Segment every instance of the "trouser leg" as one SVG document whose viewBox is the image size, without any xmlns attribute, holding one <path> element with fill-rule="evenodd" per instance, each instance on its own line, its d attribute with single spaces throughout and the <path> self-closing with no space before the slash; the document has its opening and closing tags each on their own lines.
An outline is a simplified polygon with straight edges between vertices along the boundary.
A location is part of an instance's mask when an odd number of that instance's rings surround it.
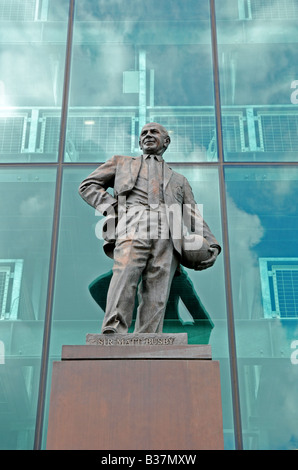
<svg viewBox="0 0 298 470">
<path fill-rule="evenodd" d="M 169 238 L 165 240 L 159 239 L 151 241 L 151 250 L 145 270 L 143 271 L 142 280 L 139 289 L 139 304 L 135 328 L 135 333 L 153 333 L 162 332 L 164 317 L 172 280 L 178 265 L 178 259 L 174 251 L 172 242 Z"/>
<path fill-rule="evenodd" d="M 103 334 L 108 329 L 113 329 L 118 333 L 126 333 L 131 324 L 137 287 L 141 275 L 146 265 L 151 246 L 147 240 L 137 239 L 125 239 L 123 240 L 118 240 L 114 252 L 114 259 L 113 274 L 108 291 L 105 316 L 103 321 L 102 330 Z"/>
</svg>

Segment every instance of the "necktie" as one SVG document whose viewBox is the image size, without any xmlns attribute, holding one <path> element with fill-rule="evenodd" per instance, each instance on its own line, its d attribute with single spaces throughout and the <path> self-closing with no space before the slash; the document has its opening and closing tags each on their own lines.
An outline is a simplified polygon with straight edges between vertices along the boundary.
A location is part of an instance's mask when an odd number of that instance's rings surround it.
<svg viewBox="0 0 298 470">
<path fill-rule="evenodd" d="M 158 163 L 154 155 L 148 157 L 148 204 L 151 206 L 155 205 L 154 206 L 158 207 L 159 203 L 159 197 L 160 185 L 159 180 Z"/>
</svg>

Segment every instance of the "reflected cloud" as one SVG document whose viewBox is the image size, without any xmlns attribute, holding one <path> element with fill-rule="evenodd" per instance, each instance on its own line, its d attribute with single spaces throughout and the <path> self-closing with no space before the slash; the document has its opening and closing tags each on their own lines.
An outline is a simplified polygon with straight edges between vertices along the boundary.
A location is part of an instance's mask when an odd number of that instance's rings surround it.
<svg viewBox="0 0 298 470">
<path fill-rule="evenodd" d="M 149 2 L 141 2 L 138 0 L 131 0 L 127 2 L 124 10 L 122 0 L 109 0 L 109 3 L 105 0 L 98 0 L 95 2 L 92 0 L 81 0 L 77 7 L 77 19 L 80 21 L 92 21 L 101 19 L 105 21 L 111 21 L 120 20 L 127 18 L 136 21 L 142 20 L 155 22 L 155 21 L 167 19 L 179 21 L 192 18 L 209 20 L 209 6 L 208 2 L 200 2 L 200 4 L 195 0 L 173 2 L 168 0 L 152 0 Z"/>
<path fill-rule="evenodd" d="M 283 362 L 274 361 L 273 363 L 268 362 L 262 369 L 258 398 L 256 403 L 259 420 L 258 424 L 263 433 L 267 438 L 261 443 L 265 449 L 297 449 L 298 445 L 298 438 L 297 423 L 298 419 L 297 402 L 298 372 L 298 366 L 287 365 Z"/>
<path fill-rule="evenodd" d="M 296 216 L 297 208 L 290 210 L 297 197 L 297 176 L 293 169 L 279 169 L 268 171 L 265 176 L 263 170 L 238 174 L 237 186 L 229 182 L 230 193 L 227 197 L 229 225 L 229 235 L 236 328 L 236 340 L 240 367 L 242 406 L 243 415 L 248 417 L 246 428 L 253 438 L 249 441 L 259 449 L 297 449 L 298 443 L 297 421 L 298 417 L 296 400 L 298 381 L 298 365 L 291 364 L 291 342 L 298 339 L 298 318 L 283 319 L 275 318 L 264 318 L 262 293 L 260 287 L 260 274 L 258 260 L 260 253 L 272 253 L 277 257 L 284 253 L 278 243 L 288 245 L 285 234 L 283 240 L 279 239 L 279 229 L 284 233 L 283 224 L 289 229 L 289 215 Z M 287 222 L 282 220 L 287 217 Z M 248 357 L 250 362 L 246 362 Z"/>
<path fill-rule="evenodd" d="M 230 247 L 235 298 L 238 298 L 236 312 L 243 318 L 263 318 L 262 299 L 260 289 L 259 257 L 286 258 L 296 256 L 295 242 L 297 230 L 297 208 L 293 202 L 297 197 L 298 192 L 297 185 L 297 172 L 292 169 L 284 168 L 248 171 L 243 170 L 238 175 L 238 181 L 228 181 L 228 207 Z M 249 307 L 240 301 L 241 285 L 243 294 L 251 302 L 254 298 L 254 304 Z M 228 178 L 235 178 L 235 173 L 229 172 Z"/>
<path fill-rule="evenodd" d="M 58 81 L 63 82 L 64 57 L 66 40 L 66 30 L 68 18 L 68 9 L 64 6 L 69 2 L 56 2 L 55 7 L 51 1 L 48 8 L 40 8 L 38 21 L 33 21 L 37 13 L 33 11 L 32 18 L 29 13 L 34 2 L 32 4 L 18 10 L 15 17 L 13 8 L 2 7 L 8 16 L 2 23 L 2 28 L 0 34 L 0 39 L 2 46 L 0 50 L 0 80 L 2 84 L 0 90 L 0 106 L 13 106 L 58 105 L 55 91 Z M 45 21 L 49 19 L 52 23 Z"/>
<path fill-rule="evenodd" d="M 295 44 L 276 44 L 262 41 L 258 42 L 256 38 L 258 33 L 254 30 L 254 43 L 228 46 L 221 46 L 222 51 L 226 58 L 225 63 L 222 63 L 222 72 L 223 79 L 226 83 L 226 90 L 223 97 L 225 104 L 250 104 L 254 105 L 279 104 L 284 104 L 291 105 L 290 97 L 292 92 L 291 87 L 291 83 L 295 79 L 298 72 L 297 68 L 296 53 L 297 48 Z M 225 102 L 227 96 L 234 97 L 235 102 Z M 234 82 L 235 84 L 235 90 L 229 90 Z M 260 25 L 260 34 L 263 32 Z M 233 64 L 231 61 L 233 56 Z"/>
<path fill-rule="evenodd" d="M 233 289 L 235 305 L 235 315 L 237 319 L 242 318 L 263 318 L 263 313 L 262 301 L 260 289 L 259 273 L 258 256 L 253 249 L 259 244 L 265 235 L 265 230 L 258 215 L 248 213 L 238 207 L 233 199 L 228 194 L 227 199 L 230 226 L 229 233 L 229 240 L 232 269 Z"/>
<path fill-rule="evenodd" d="M 291 1 L 273 0 L 269 2 L 264 1 L 252 2 L 246 12 L 245 21 L 233 22 L 234 26 L 233 30 L 226 26 L 232 24 L 219 21 L 220 49 L 220 56 L 222 68 L 222 80 L 223 100 L 224 104 L 250 104 L 254 105 L 279 104 L 286 104 L 290 106 L 291 84 L 298 76 L 298 72 L 296 56 L 296 25 L 292 21 L 296 16 L 297 5 Z M 236 76 L 236 91 L 235 96 L 232 88 Z M 234 19 L 232 13 L 228 20 Z M 238 3 L 229 1 L 230 5 Z M 236 101 L 231 101 L 232 97 Z"/>
<path fill-rule="evenodd" d="M 39 195 L 34 195 L 36 196 L 31 196 L 27 199 L 21 202 L 19 210 L 22 217 L 28 217 L 40 215 L 44 215 L 46 216 L 49 214 L 50 206 L 48 202 Z"/>
</svg>

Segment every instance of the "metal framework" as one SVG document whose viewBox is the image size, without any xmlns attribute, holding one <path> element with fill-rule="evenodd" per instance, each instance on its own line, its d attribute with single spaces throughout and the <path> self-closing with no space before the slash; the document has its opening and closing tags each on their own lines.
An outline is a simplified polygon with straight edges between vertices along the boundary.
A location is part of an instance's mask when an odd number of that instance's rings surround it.
<svg viewBox="0 0 298 470">
<path fill-rule="evenodd" d="M 259 262 L 262 293 L 264 316 L 266 318 L 275 318 L 277 317 L 282 319 L 291 318 L 297 318 L 298 310 L 298 258 L 292 258 L 260 258 Z"/>
</svg>

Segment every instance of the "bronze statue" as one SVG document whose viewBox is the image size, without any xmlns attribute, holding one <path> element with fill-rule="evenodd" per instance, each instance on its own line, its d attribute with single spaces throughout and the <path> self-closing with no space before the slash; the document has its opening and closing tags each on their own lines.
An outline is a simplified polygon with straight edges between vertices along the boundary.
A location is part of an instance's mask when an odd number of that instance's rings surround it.
<svg viewBox="0 0 298 470">
<path fill-rule="evenodd" d="M 171 169 L 162 158 L 170 142 L 170 136 L 164 127 L 156 123 L 149 123 L 142 128 L 139 141 L 143 155 L 135 157 L 116 155 L 100 166 L 80 184 L 79 193 L 86 202 L 107 217 L 104 236 L 105 242 L 104 248 L 106 253 L 114 259 L 113 274 L 108 291 L 105 314 L 102 327 L 102 333 L 127 333 L 132 321 L 135 296 L 138 288 L 139 303 L 134 333 L 162 333 L 164 315 L 174 274 L 179 272 L 184 234 L 194 233 L 204 237 L 208 244 L 208 259 L 197 263 L 194 269 L 200 270 L 209 268 L 214 264 L 221 249 L 219 244 L 199 212 L 190 185 L 185 177 Z M 107 188 L 114 188 L 113 196 L 108 192 Z"/>
</svg>

